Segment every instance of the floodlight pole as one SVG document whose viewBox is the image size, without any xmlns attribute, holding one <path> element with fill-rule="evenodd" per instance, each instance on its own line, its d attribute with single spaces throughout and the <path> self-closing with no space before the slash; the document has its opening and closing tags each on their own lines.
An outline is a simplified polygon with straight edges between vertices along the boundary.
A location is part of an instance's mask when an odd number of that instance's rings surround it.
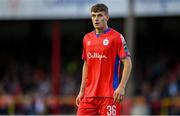
<svg viewBox="0 0 180 116">
<path fill-rule="evenodd" d="M 131 54 L 132 61 L 133 67 L 134 67 L 134 54 L 135 52 L 134 47 L 134 43 L 135 39 L 134 41 L 135 37 L 134 39 L 135 35 L 134 31 L 135 25 L 135 21 L 134 6 L 134 0 L 128 0 L 128 14 L 125 20 L 125 36 L 128 46 L 129 50 Z M 127 85 L 127 91 L 128 89 L 127 94 L 126 92 L 127 97 L 131 97 L 133 93 L 133 83 L 132 79 L 133 80 L 132 78 L 134 74 L 134 68 L 133 69 L 132 67 L 131 77 L 130 75 L 129 81 Z"/>
<path fill-rule="evenodd" d="M 56 102 L 55 103 L 53 109 L 53 114 L 58 114 L 60 113 L 59 102 L 60 86 L 60 69 L 61 63 L 60 50 L 61 52 L 60 47 L 61 49 L 60 44 L 61 46 L 60 41 L 61 43 L 60 38 L 61 40 L 60 31 L 60 23 L 58 22 L 53 22 L 52 27 L 52 65 L 51 63 L 52 69 L 52 93 L 54 97 Z"/>
</svg>

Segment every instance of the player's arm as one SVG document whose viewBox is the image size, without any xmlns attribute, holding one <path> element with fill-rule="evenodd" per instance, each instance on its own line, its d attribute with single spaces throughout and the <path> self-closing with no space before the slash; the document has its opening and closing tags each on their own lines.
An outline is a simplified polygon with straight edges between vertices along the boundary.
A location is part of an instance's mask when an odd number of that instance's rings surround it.
<svg viewBox="0 0 180 116">
<path fill-rule="evenodd" d="M 123 97 L 125 93 L 125 89 L 127 82 L 129 78 L 132 67 L 131 57 L 129 56 L 127 56 L 127 57 L 121 60 L 124 66 L 122 72 L 122 78 L 120 83 L 118 87 L 115 91 L 114 96 L 115 102 L 121 102 L 123 99 Z"/>
<path fill-rule="evenodd" d="M 87 77 L 87 65 L 85 60 L 84 62 L 82 72 L 82 79 L 79 93 L 76 99 L 76 105 L 78 106 L 80 101 L 81 101 L 84 95 L 85 86 Z"/>
<path fill-rule="evenodd" d="M 130 74 L 132 67 L 131 56 L 130 58 L 129 56 L 121 60 L 124 65 L 123 71 L 122 74 L 122 79 L 119 85 L 121 87 L 125 88 L 130 75 Z"/>
</svg>

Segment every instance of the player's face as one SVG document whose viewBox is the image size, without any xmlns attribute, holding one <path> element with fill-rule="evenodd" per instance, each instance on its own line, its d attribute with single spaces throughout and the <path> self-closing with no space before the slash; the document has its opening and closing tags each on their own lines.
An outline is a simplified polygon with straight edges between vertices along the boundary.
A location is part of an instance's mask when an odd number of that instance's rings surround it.
<svg viewBox="0 0 180 116">
<path fill-rule="evenodd" d="M 109 18 L 109 17 L 105 12 L 101 11 L 102 12 L 91 12 L 91 17 L 93 25 L 95 28 L 96 29 L 102 30 L 103 29 L 107 27 L 107 22 Z"/>
</svg>

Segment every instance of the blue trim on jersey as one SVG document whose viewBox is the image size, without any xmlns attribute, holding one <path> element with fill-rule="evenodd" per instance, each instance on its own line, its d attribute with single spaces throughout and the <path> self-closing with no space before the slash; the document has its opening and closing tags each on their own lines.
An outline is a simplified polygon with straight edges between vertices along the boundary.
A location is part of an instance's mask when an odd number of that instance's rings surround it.
<svg viewBox="0 0 180 116">
<path fill-rule="evenodd" d="M 118 87 L 119 83 L 119 77 L 117 76 L 119 76 L 118 72 L 118 68 L 120 61 L 120 59 L 117 55 L 116 57 L 115 64 L 114 73 L 114 77 L 113 86 L 114 90 Z"/>
<path fill-rule="evenodd" d="M 96 34 L 97 39 L 100 35 L 101 34 Z"/>
<path fill-rule="evenodd" d="M 110 28 L 107 28 L 104 32 L 104 34 L 110 31 Z"/>
<path fill-rule="evenodd" d="M 107 28 L 103 33 L 104 34 L 110 31 L 111 28 Z M 102 34 L 96 34 L 96 32 L 94 30 L 96 37 L 98 37 Z"/>
</svg>

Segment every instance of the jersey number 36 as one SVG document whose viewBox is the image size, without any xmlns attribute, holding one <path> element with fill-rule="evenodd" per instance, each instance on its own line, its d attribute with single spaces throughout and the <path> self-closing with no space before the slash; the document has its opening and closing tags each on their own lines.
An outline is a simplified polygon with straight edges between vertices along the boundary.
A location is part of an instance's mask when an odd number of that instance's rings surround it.
<svg viewBox="0 0 180 116">
<path fill-rule="evenodd" d="M 112 105 L 108 105 L 107 108 L 107 114 L 108 116 L 111 115 L 116 115 L 116 106 L 114 105 L 110 106 Z"/>
</svg>

